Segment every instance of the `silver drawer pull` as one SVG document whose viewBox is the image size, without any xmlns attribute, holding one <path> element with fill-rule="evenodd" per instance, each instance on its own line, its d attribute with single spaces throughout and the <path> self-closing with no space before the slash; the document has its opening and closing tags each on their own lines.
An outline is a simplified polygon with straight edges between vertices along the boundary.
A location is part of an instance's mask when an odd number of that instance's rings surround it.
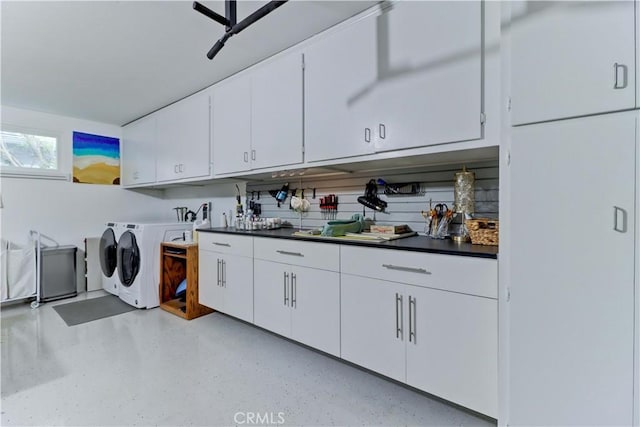
<svg viewBox="0 0 640 427">
<path fill-rule="evenodd" d="M 304 255 L 302 253 L 298 252 L 292 252 L 280 250 L 277 250 L 276 252 L 284 255 L 288 255 L 295 256 L 304 257 Z"/>
<path fill-rule="evenodd" d="M 431 272 L 426 270 L 422 268 L 415 268 L 411 267 L 397 266 L 389 264 L 382 264 L 383 267 L 392 270 L 402 271 L 409 272 L 425 274 L 429 274 L 428 275 L 432 274 Z"/>
<path fill-rule="evenodd" d="M 211 242 L 215 245 L 220 246 L 230 247 L 231 245 L 227 243 L 213 242 Z"/>
</svg>

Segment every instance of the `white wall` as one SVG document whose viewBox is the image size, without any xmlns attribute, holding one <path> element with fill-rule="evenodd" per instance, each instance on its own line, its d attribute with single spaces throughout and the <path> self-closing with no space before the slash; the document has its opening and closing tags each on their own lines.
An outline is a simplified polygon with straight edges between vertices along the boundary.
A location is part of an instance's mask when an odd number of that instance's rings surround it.
<svg viewBox="0 0 640 427">
<path fill-rule="evenodd" d="M 0 212 L 2 238 L 20 243 L 26 241 L 29 229 L 34 229 L 54 239 L 60 244 L 72 244 L 82 248 L 84 237 L 100 236 L 104 229 L 103 224 L 108 221 L 140 218 L 153 219 L 161 219 L 164 204 L 162 191 L 149 191 L 156 196 L 122 190 L 119 186 L 79 184 L 68 181 L 2 177 L 0 183 L 3 206 Z M 117 126 L 3 106 L 1 114 L 3 126 L 13 125 L 51 132 L 59 134 L 59 161 L 61 172 L 72 174 L 72 131 L 78 131 L 120 138 L 122 129 Z"/>
<path fill-rule="evenodd" d="M 0 192 L 2 203 L 0 211 L 0 237 L 19 244 L 27 243 L 29 230 L 36 230 L 56 241 L 61 245 L 76 245 L 82 252 L 85 237 L 99 237 L 105 229 L 104 224 L 108 221 L 173 221 L 177 218 L 172 208 L 176 206 L 186 206 L 195 211 L 203 201 L 212 201 L 216 218 L 224 209 L 228 210 L 235 206 L 235 183 L 217 184 L 193 187 L 180 187 L 164 190 L 123 190 L 119 186 L 79 184 L 68 181 L 56 180 L 1 177 L 0 182 Z M 72 131 L 78 131 L 120 138 L 122 129 L 118 126 L 9 107 L 2 107 L 1 114 L 2 124 L 24 127 L 56 133 L 59 137 L 59 156 L 61 172 L 72 174 Z M 84 290 L 84 278 L 83 253 L 78 254 L 78 288 Z"/>
</svg>

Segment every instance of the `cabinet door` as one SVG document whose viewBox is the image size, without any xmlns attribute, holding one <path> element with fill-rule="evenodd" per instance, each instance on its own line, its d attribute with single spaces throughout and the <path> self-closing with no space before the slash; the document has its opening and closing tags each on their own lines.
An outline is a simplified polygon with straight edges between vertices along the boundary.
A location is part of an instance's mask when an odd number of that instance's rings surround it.
<svg viewBox="0 0 640 427">
<path fill-rule="evenodd" d="M 251 115 L 250 76 L 244 73 L 238 76 L 233 77 L 215 86 L 212 95 L 212 133 L 213 155 L 213 168 L 215 174 L 222 174 L 250 170 Z"/>
<path fill-rule="evenodd" d="M 221 259 L 224 261 L 222 278 L 224 293 L 224 310 L 220 309 L 225 313 L 248 322 L 253 322 L 253 261 L 251 258 L 229 255 L 221 255 Z"/>
<path fill-rule="evenodd" d="M 570 1 L 536 1 L 526 2 L 512 2 L 512 32 L 511 69 L 512 123 L 519 124 L 586 115 L 602 112 L 634 108 L 635 102 L 635 92 L 634 1 L 628 1 Z"/>
<path fill-rule="evenodd" d="M 157 163 L 157 175 L 158 181 L 170 181 L 198 177 L 205 177 L 210 175 L 209 96 L 205 93 L 200 93 L 181 101 L 158 112 L 157 127 L 158 140 Z"/>
<path fill-rule="evenodd" d="M 340 273 L 294 266 L 291 270 L 292 276 L 291 282 L 292 286 L 292 323 L 291 338 L 297 341 L 339 357 L 340 351 Z"/>
<path fill-rule="evenodd" d="M 407 297 L 402 294 L 403 285 L 374 279 L 341 274 L 341 357 L 344 359 L 387 376 L 396 380 L 404 382 L 406 377 L 405 348 L 404 340 L 408 339 L 408 330 L 404 305 Z M 401 298 L 397 302 L 396 297 Z"/>
<path fill-rule="evenodd" d="M 372 114 L 375 108 L 372 90 L 377 78 L 377 65 L 376 56 L 377 42 L 375 17 L 369 17 L 318 41 L 305 50 L 305 157 L 308 162 L 359 155 L 373 152 L 373 143 Z"/>
<path fill-rule="evenodd" d="M 303 84 L 302 56 L 299 52 L 272 60 L 252 71 L 251 78 L 251 160 L 253 169 L 301 163 L 303 159 Z"/>
<path fill-rule="evenodd" d="M 375 114 L 372 118 L 376 136 L 375 141 L 376 151 L 386 151 L 481 138 L 482 46 L 481 1 L 407 1 L 397 3 L 377 17 L 377 36 L 379 41 L 377 53 L 378 73 L 376 84 L 372 89 L 377 100 Z"/>
<path fill-rule="evenodd" d="M 497 348 L 498 325 L 497 314 L 497 301 L 493 299 L 410 286 L 406 286 L 407 299 L 406 304 L 408 316 L 407 343 L 407 384 L 492 417 L 497 417 L 498 380 L 497 367 L 498 363 Z"/>
<path fill-rule="evenodd" d="M 510 379 L 510 425 L 631 425 L 633 396 L 634 294 L 634 188 L 637 184 L 634 167 L 637 125 L 637 112 L 630 112 L 520 127 L 513 130 L 511 157 L 511 224 Z"/>
<path fill-rule="evenodd" d="M 155 160 L 156 144 L 156 117 L 153 115 L 141 119 L 124 127 L 123 130 L 122 153 L 122 184 L 128 186 L 155 182 L 156 178 L 156 164 Z"/>
<path fill-rule="evenodd" d="M 290 306 L 291 298 L 290 279 L 290 266 L 283 264 L 260 260 L 255 259 L 254 262 L 254 324 L 289 338 L 291 334 L 291 311 Z"/>
<path fill-rule="evenodd" d="M 199 251 L 198 258 L 198 274 L 199 296 L 199 303 L 211 308 L 222 312 L 226 312 L 225 305 L 225 294 L 224 289 L 221 285 L 221 267 L 220 262 L 221 258 L 220 254 L 206 251 Z"/>
</svg>

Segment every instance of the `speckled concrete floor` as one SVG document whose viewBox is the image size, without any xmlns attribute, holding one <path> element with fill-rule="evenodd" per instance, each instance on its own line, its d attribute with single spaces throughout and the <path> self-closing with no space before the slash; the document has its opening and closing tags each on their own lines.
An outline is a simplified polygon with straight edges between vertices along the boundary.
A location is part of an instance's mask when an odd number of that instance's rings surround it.
<svg viewBox="0 0 640 427">
<path fill-rule="evenodd" d="M 35 310 L 23 305 L 3 307 L 1 331 L 1 425 L 76 425 L 80 426 L 125 425 L 201 426 L 270 424 L 299 425 L 466 425 L 491 426 L 495 424 L 259 329 L 216 313 L 188 322 L 159 309 L 136 311 L 71 327 L 67 326 L 52 308 L 57 303 L 48 303 Z M 100 291 L 80 295 L 78 299 L 105 295 Z"/>
</svg>

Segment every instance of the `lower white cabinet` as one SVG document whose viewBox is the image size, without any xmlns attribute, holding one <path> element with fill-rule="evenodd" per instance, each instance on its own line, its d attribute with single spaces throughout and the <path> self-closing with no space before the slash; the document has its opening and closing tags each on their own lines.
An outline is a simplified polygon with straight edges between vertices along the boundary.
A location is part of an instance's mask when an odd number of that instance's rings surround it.
<svg viewBox="0 0 640 427">
<path fill-rule="evenodd" d="M 255 279 L 254 300 L 254 321 L 256 325 L 336 356 L 340 355 L 340 274 L 336 272 L 255 259 L 254 264 Z"/>
<path fill-rule="evenodd" d="M 205 283 L 200 282 L 200 303 L 221 312 L 249 322 L 253 322 L 253 267 L 252 259 L 234 255 L 210 253 L 201 254 L 199 263 L 200 277 L 204 279 Z"/>
<path fill-rule="evenodd" d="M 389 377 L 492 417 L 497 417 L 498 343 L 497 260 L 350 246 L 341 246 L 341 357 Z"/>
<path fill-rule="evenodd" d="M 343 274 L 341 280 L 341 357 L 389 377 L 492 417 L 497 417 L 497 301 L 493 299 L 409 285 L 370 278 Z"/>
<path fill-rule="evenodd" d="M 199 246 L 199 303 L 229 315 L 253 323 L 253 273 L 252 238 L 225 235 L 201 232 Z"/>
</svg>

